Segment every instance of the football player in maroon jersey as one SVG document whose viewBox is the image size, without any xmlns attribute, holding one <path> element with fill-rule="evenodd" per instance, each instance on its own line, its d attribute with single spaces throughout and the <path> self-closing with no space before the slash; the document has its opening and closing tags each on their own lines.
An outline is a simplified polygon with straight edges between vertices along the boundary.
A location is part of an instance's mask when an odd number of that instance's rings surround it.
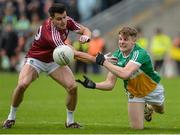
<svg viewBox="0 0 180 135">
<path fill-rule="evenodd" d="M 46 19 L 43 23 L 39 28 L 31 47 L 26 56 L 26 61 L 19 75 L 19 79 L 16 87 L 13 92 L 11 105 L 9 114 L 7 120 L 3 124 L 3 128 L 11 128 L 15 123 L 16 115 L 16 111 L 23 99 L 24 93 L 30 84 L 35 80 L 36 80 L 41 72 L 46 72 L 51 78 L 64 87 L 67 92 L 67 99 L 66 103 L 67 111 L 67 119 L 65 123 L 65 128 L 80 128 L 81 125 L 74 121 L 73 112 L 75 111 L 77 100 L 77 85 L 74 77 L 72 72 L 68 66 L 64 66 L 60 67 L 59 65 L 54 62 L 52 57 L 53 51 L 57 46 L 65 45 L 64 41 L 65 41 L 68 35 L 69 31 L 73 31 L 81 35 L 79 39 L 80 42 L 84 43 L 89 41 L 91 37 L 91 33 L 89 29 L 83 26 L 76 22 L 66 14 L 66 8 L 63 4 L 57 3 L 52 5 L 49 10 L 50 17 Z M 84 61 L 87 57 L 91 57 L 93 62 L 95 58 L 85 53 L 75 51 L 75 58 L 84 59 Z"/>
</svg>

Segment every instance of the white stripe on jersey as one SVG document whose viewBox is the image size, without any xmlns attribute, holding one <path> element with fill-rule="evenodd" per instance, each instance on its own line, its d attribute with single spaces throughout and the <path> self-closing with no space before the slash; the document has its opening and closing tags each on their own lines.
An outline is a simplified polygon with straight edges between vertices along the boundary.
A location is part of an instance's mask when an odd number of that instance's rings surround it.
<svg viewBox="0 0 180 135">
<path fill-rule="evenodd" d="M 54 28 L 51 24 L 52 36 L 52 38 L 56 46 L 58 46 L 58 44 L 55 39 L 54 32 Z"/>
<path fill-rule="evenodd" d="M 54 29 L 52 23 L 51 25 L 51 30 L 52 38 L 56 46 L 57 46 L 57 44 L 55 40 L 54 36 L 53 32 L 54 34 Z"/>
<path fill-rule="evenodd" d="M 68 16 L 67 19 L 67 20 L 71 20 L 79 30 L 75 30 L 75 32 L 78 32 L 80 29 L 80 25 L 78 23 Z"/>
<path fill-rule="evenodd" d="M 142 64 L 138 62 L 132 60 L 128 61 L 131 62 L 139 66 L 143 65 Z"/>
<path fill-rule="evenodd" d="M 55 36 L 56 38 L 55 39 L 58 44 L 59 45 L 63 45 L 63 43 L 60 37 L 60 36 L 59 32 L 55 29 Z"/>
<path fill-rule="evenodd" d="M 60 34 L 59 33 L 53 25 L 54 24 L 51 24 L 52 36 L 52 38 L 56 46 L 63 45 L 64 45 L 64 44 L 61 39 L 60 36 Z"/>
<path fill-rule="evenodd" d="M 138 57 L 139 53 L 139 51 L 134 51 L 132 59 L 134 61 L 136 61 Z"/>
</svg>

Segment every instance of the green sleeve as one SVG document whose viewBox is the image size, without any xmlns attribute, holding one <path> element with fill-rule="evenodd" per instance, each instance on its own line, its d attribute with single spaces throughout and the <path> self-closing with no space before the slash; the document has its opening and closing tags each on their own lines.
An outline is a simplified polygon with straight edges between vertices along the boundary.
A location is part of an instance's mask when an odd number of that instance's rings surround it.
<svg viewBox="0 0 180 135">
<path fill-rule="evenodd" d="M 143 64 L 150 60 L 150 58 L 146 51 L 145 51 L 138 50 L 134 51 L 132 56 L 131 61 L 133 61 L 142 65 Z"/>
</svg>

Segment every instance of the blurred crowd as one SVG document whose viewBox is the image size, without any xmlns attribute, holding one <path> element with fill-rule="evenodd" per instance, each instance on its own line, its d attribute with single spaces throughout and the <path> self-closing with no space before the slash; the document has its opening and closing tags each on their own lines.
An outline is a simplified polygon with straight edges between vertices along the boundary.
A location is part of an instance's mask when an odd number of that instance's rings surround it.
<svg viewBox="0 0 180 135">
<path fill-rule="evenodd" d="M 180 76 L 180 33 L 176 33 L 178 34 L 174 37 L 170 37 L 168 34 L 164 33 L 162 28 L 155 28 L 154 31 L 154 35 L 152 36 L 150 40 L 144 36 L 144 34 L 142 28 L 138 27 L 137 29 L 139 34 L 139 38 L 138 38 L 137 42 L 140 46 L 148 51 L 151 56 L 154 63 L 154 67 L 156 71 L 160 73 L 162 75 L 167 77 Z"/>
<path fill-rule="evenodd" d="M 34 38 L 34 35 L 44 19 L 48 17 L 48 10 L 51 5 L 55 2 L 59 2 L 64 3 L 67 7 L 68 15 L 75 19 L 77 22 L 81 22 L 85 21 L 89 19 L 93 16 L 122 0 L 57 0 L 0 0 L 0 70 L 9 71 L 14 72 L 19 71 L 23 63 L 22 59 L 23 60 L 25 53 L 29 49 Z M 150 39 L 144 37 L 143 30 L 138 26 L 139 37 L 137 43 L 142 47 L 148 51 L 152 57 L 154 64 L 155 69 L 163 75 L 170 77 L 176 75 L 180 75 L 180 33 L 177 33 L 177 37 L 171 37 L 167 34 L 165 34 L 161 28 L 156 28 L 154 31 L 154 36 Z M 86 52 L 94 56 L 99 52 L 106 53 L 106 44 L 105 39 L 102 38 L 101 31 L 95 28 L 92 33 L 92 40 L 87 44 L 82 45 L 77 41 L 71 41 L 69 38 L 66 42 L 73 45 L 76 49 L 81 51 Z M 94 73 L 101 73 L 101 69 L 98 65 L 90 63 L 89 64 L 76 60 L 73 67 L 76 73 L 82 72 L 86 73 L 90 71 Z"/>
<path fill-rule="evenodd" d="M 34 38 L 34 35 L 44 19 L 48 18 L 48 10 L 50 6 L 54 3 L 58 3 L 60 2 L 65 4 L 67 8 L 68 15 L 70 16 L 78 22 L 86 21 L 98 13 L 120 1 L 121 0 L 105 0 L 107 1 L 99 0 L 45 0 L 0 0 L 0 69 L 15 72 L 13 71 L 18 71 L 21 66 L 24 63 L 21 61 L 24 56 L 25 52 L 29 49 Z"/>
</svg>

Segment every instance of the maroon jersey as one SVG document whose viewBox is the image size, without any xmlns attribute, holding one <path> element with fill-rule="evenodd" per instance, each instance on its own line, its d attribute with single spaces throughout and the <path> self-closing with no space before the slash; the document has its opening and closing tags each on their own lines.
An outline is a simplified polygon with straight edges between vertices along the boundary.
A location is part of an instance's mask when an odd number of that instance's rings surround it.
<svg viewBox="0 0 180 135">
<path fill-rule="evenodd" d="M 71 18 L 69 17 L 67 17 L 67 24 L 66 29 L 60 30 L 55 27 L 49 18 L 46 20 L 44 22 L 40 27 L 38 30 L 37 34 L 36 34 L 33 42 L 31 47 L 26 56 L 28 59 L 29 57 L 37 59 L 44 62 L 48 63 L 53 61 L 53 57 L 52 56 L 54 48 L 55 48 L 60 45 L 64 45 L 64 41 L 65 41 L 68 35 L 69 31 L 73 31 L 78 32 L 80 29 L 80 25 Z"/>
</svg>

